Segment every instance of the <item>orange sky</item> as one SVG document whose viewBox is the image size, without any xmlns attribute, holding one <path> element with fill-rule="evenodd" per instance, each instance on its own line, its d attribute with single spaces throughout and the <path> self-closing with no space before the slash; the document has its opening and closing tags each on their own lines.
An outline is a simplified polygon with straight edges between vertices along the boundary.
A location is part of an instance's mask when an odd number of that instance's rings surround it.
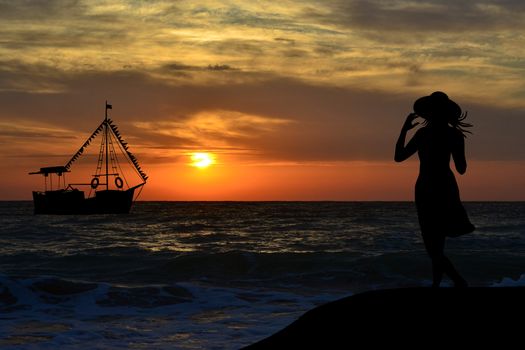
<svg viewBox="0 0 525 350">
<path fill-rule="evenodd" d="M 139 199 L 146 200 L 412 200 L 418 158 L 398 165 L 392 161 L 394 145 L 401 126 L 415 99 L 441 89 L 468 111 L 473 133 L 467 140 L 468 173 L 459 179 L 463 200 L 525 200 L 525 93 L 523 72 L 525 8 L 520 1 L 473 1 L 466 4 L 455 1 L 292 1 L 269 2 L 237 1 L 62 1 L 1 3 L 0 10 L 0 167 L 3 177 L 0 200 L 31 199 L 31 191 L 42 189 L 42 178 L 26 174 L 44 166 L 64 165 L 104 117 L 104 100 L 114 104 L 110 114 L 150 178 Z M 203 170 L 190 166 L 190 153 L 205 151 L 215 154 L 217 163 Z M 88 162 L 73 165 L 71 180 L 89 182 Z"/>
</svg>

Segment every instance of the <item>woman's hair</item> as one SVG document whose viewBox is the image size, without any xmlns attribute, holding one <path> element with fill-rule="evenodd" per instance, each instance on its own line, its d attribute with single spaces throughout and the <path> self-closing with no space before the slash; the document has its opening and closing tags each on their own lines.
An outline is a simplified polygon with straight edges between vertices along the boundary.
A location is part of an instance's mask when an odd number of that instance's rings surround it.
<svg viewBox="0 0 525 350">
<path fill-rule="evenodd" d="M 464 128 L 469 128 L 473 126 L 471 123 L 464 122 L 468 114 L 468 111 L 463 112 L 459 117 L 453 116 L 448 120 L 448 124 L 450 125 L 457 130 L 460 131 L 463 137 L 466 138 L 466 133 L 472 134 L 472 132 Z"/>
<path fill-rule="evenodd" d="M 437 91 L 430 95 L 422 97 L 415 101 L 414 108 L 415 113 L 424 118 L 423 125 L 428 125 L 434 122 L 441 123 L 445 122 L 460 132 L 465 138 L 467 133 L 471 133 L 470 131 L 465 129 L 472 127 L 472 124 L 465 122 L 468 112 L 463 113 L 460 106 L 455 102 L 449 99 L 445 92 Z"/>
<path fill-rule="evenodd" d="M 447 122 L 452 127 L 460 132 L 465 139 L 467 137 L 466 133 L 472 134 L 471 130 L 467 130 L 464 128 L 469 128 L 473 126 L 471 123 L 468 123 L 464 122 L 468 114 L 468 112 L 464 112 L 466 113 L 462 113 L 459 117 L 452 116 Z M 430 119 L 424 118 L 423 125 L 426 126 L 432 123 Z"/>
</svg>

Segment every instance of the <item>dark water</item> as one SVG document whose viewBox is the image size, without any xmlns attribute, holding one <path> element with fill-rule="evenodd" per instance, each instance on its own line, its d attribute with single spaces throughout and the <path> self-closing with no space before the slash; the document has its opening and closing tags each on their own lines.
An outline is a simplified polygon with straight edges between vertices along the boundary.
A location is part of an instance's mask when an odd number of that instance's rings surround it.
<svg viewBox="0 0 525 350">
<path fill-rule="evenodd" d="M 430 285 L 430 264 L 420 239 L 414 205 L 410 203 L 338 202 L 138 202 L 130 215 L 56 216 L 33 216 L 31 202 L 0 202 L 0 347 L 7 349 L 128 349 L 235 349 L 269 335 L 316 305 L 360 291 L 379 288 Z M 472 221 L 479 228 L 473 234 L 447 241 L 448 255 L 473 286 L 525 285 L 525 202 L 481 202 L 465 204 Z"/>
</svg>

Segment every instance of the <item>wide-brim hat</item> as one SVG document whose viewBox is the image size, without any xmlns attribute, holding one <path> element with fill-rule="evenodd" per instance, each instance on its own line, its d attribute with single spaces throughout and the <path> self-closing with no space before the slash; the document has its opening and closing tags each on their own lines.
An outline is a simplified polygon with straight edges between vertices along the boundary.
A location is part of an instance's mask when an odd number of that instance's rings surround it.
<svg viewBox="0 0 525 350">
<path fill-rule="evenodd" d="M 426 119 L 430 119 L 433 116 L 440 116 L 445 117 L 449 120 L 453 119 L 457 119 L 461 117 L 462 111 L 459 105 L 455 102 L 448 98 L 446 94 L 440 91 L 436 91 L 430 95 L 422 97 L 415 101 L 413 108 L 415 113 L 420 116 Z"/>
</svg>

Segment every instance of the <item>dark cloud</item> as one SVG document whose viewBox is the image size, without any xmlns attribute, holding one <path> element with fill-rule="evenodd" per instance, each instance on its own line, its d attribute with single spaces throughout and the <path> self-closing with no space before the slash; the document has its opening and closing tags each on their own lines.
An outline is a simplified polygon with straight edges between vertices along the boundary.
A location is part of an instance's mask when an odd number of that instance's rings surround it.
<svg viewBox="0 0 525 350">
<path fill-rule="evenodd" d="M 4 129 L 0 131 L 0 137 L 24 138 L 45 138 L 58 139 L 56 138 L 65 139 L 73 139 L 76 138 L 72 135 L 59 134 L 52 132 L 44 132 L 40 131 L 28 130 L 15 129 L 9 130 Z"/>
<path fill-rule="evenodd" d="M 325 57 L 330 57 L 345 52 L 351 52 L 352 50 L 350 47 L 346 46 L 338 45 L 332 42 L 328 41 L 316 41 L 314 45 L 314 52 Z"/>
<path fill-rule="evenodd" d="M 414 2 L 375 0 L 338 0 L 328 4 L 329 13 L 311 8 L 306 11 L 305 15 L 316 21 L 354 29 L 407 32 L 417 36 L 419 31 L 428 32 L 437 31 L 441 32 L 476 31 L 491 31 L 501 29 L 507 29 L 514 30 L 525 27 L 523 19 L 525 4 L 521 1 L 481 1 L 427 0 Z"/>
<path fill-rule="evenodd" d="M 137 122 L 171 122 L 182 126 L 199 112 L 232 111 L 236 113 L 262 117 L 266 120 L 286 120 L 290 123 L 274 123 L 268 131 L 244 125 L 236 128 L 237 134 L 224 135 L 210 131 L 203 135 L 208 139 L 225 141 L 222 147 L 235 149 L 250 150 L 266 159 L 291 161 L 390 160 L 399 129 L 417 96 L 397 95 L 371 91 L 308 84 L 297 80 L 280 78 L 268 75 L 263 79 L 227 84 L 223 82 L 188 85 L 175 85 L 167 81 L 155 79 L 146 74 L 133 71 L 117 72 L 87 72 L 52 78 L 67 88 L 62 93 L 46 94 L 6 91 L 0 93 L 0 120 L 32 120 L 85 133 L 92 131 L 103 119 L 105 99 L 114 105 L 110 115 L 119 124 L 126 139 L 133 145 L 164 148 L 187 149 L 198 146 L 208 148 L 215 145 L 199 143 L 198 139 L 158 134 L 155 130 L 135 127 Z M 488 107 L 477 101 L 459 101 L 469 113 L 469 117 L 475 126 L 474 133 L 468 140 L 468 152 L 473 158 L 485 160 L 492 159 L 525 160 L 525 139 L 521 136 L 525 126 L 525 114 L 523 110 Z M 221 118 L 230 118 L 226 112 Z M 425 90 L 421 95 L 431 93 Z"/>
<path fill-rule="evenodd" d="M 82 1 L 78 0 L 48 0 L 44 1 L 38 0 L 21 0 L 17 1 L 3 0 L 0 3 L 0 19 L 7 20 L 13 19 L 20 20 L 24 20 L 41 21 L 42 19 L 53 18 L 68 18 L 72 16 L 81 14 L 85 12 L 86 8 Z"/>
<path fill-rule="evenodd" d="M 472 159 L 481 160 L 525 160 L 525 139 L 523 136 L 523 130 L 525 130 L 525 110 L 501 108 L 484 105 L 479 100 L 462 106 L 464 110 L 468 110 L 468 116 L 469 122 L 473 123 L 472 134 L 467 137 L 467 150 Z"/>
<path fill-rule="evenodd" d="M 43 64 L 34 64 L 28 65 L 16 60 L 4 60 L 0 62 L 0 91 L 29 91 L 27 92 L 60 90 L 64 88 L 63 83 L 66 79 L 67 73 L 54 67 Z"/>
<path fill-rule="evenodd" d="M 94 14 L 90 9 L 91 5 L 83 1 L 71 0 L 42 0 L 0 1 L 0 28 L 2 32 L 0 39 L 1 47 L 21 52 L 25 49 L 46 47 L 59 48 L 85 48 L 89 47 L 112 48 L 134 41 L 130 34 L 131 28 L 126 24 L 128 20 L 125 13 L 119 13 L 118 11 Z"/>
<path fill-rule="evenodd" d="M 174 63 L 164 64 L 160 69 L 164 71 L 216 71 L 237 70 L 229 65 L 223 64 L 210 64 L 207 66 L 202 66 L 188 65 L 175 62 Z"/>
<path fill-rule="evenodd" d="M 220 65 L 218 64 L 212 65 L 210 64 L 205 68 L 209 71 L 220 71 L 235 70 L 229 65 L 224 64 Z"/>
<path fill-rule="evenodd" d="M 306 58 L 310 56 L 310 55 L 309 51 L 305 50 L 297 49 L 291 49 L 289 50 L 284 50 L 282 53 L 284 57 L 291 58 Z"/>
<path fill-rule="evenodd" d="M 71 154 L 66 154 L 46 153 L 34 153 L 32 154 L 24 154 L 10 155 L 6 157 L 10 158 L 14 158 L 18 159 L 21 158 L 38 159 L 42 158 L 43 159 L 51 159 L 55 158 L 62 159 L 67 159 L 71 157 Z"/>
<path fill-rule="evenodd" d="M 261 40 L 239 39 L 223 39 L 221 40 L 211 41 L 204 44 L 205 48 L 213 53 L 221 55 L 238 55 L 241 53 L 244 55 L 254 56 L 263 55 L 267 52 L 267 48 L 269 47 L 268 42 Z"/>
<path fill-rule="evenodd" d="M 294 45 L 296 41 L 292 39 L 279 37 L 277 37 L 273 39 L 276 41 L 281 42 L 291 45 Z"/>
<path fill-rule="evenodd" d="M 74 27 L 63 28 L 61 31 L 44 31 L 40 29 L 30 27 L 26 28 L 8 29 L 3 31 L 3 35 L 0 39 L 0 45 L 5 48 L 18 50 L 22 49 L 40 47 L 71 48 L 102 47 L 106 46 L 109 41 L 113 43 L 121 43 L 130 39 L 126 29 L 118 29 L 98 28 L 88 25 L 75 24 Z M 108 40 L 108 35 L 112 36 Z"/>
<path fill-rule="evenodd" d="M 166 76 L 167 76 L 186 81 L 190 81 L 196 79 L 198 76 L 198 74 L 209 72 L 209 73 L 218 72 L 237 71 L 238 69 L 226 64 L 210 64 L 206 66 L 202 66 L 190 65 L 189 65 L 176 62 L 172 63 L 165 64 L 153 70 Z"/>
</svg>

